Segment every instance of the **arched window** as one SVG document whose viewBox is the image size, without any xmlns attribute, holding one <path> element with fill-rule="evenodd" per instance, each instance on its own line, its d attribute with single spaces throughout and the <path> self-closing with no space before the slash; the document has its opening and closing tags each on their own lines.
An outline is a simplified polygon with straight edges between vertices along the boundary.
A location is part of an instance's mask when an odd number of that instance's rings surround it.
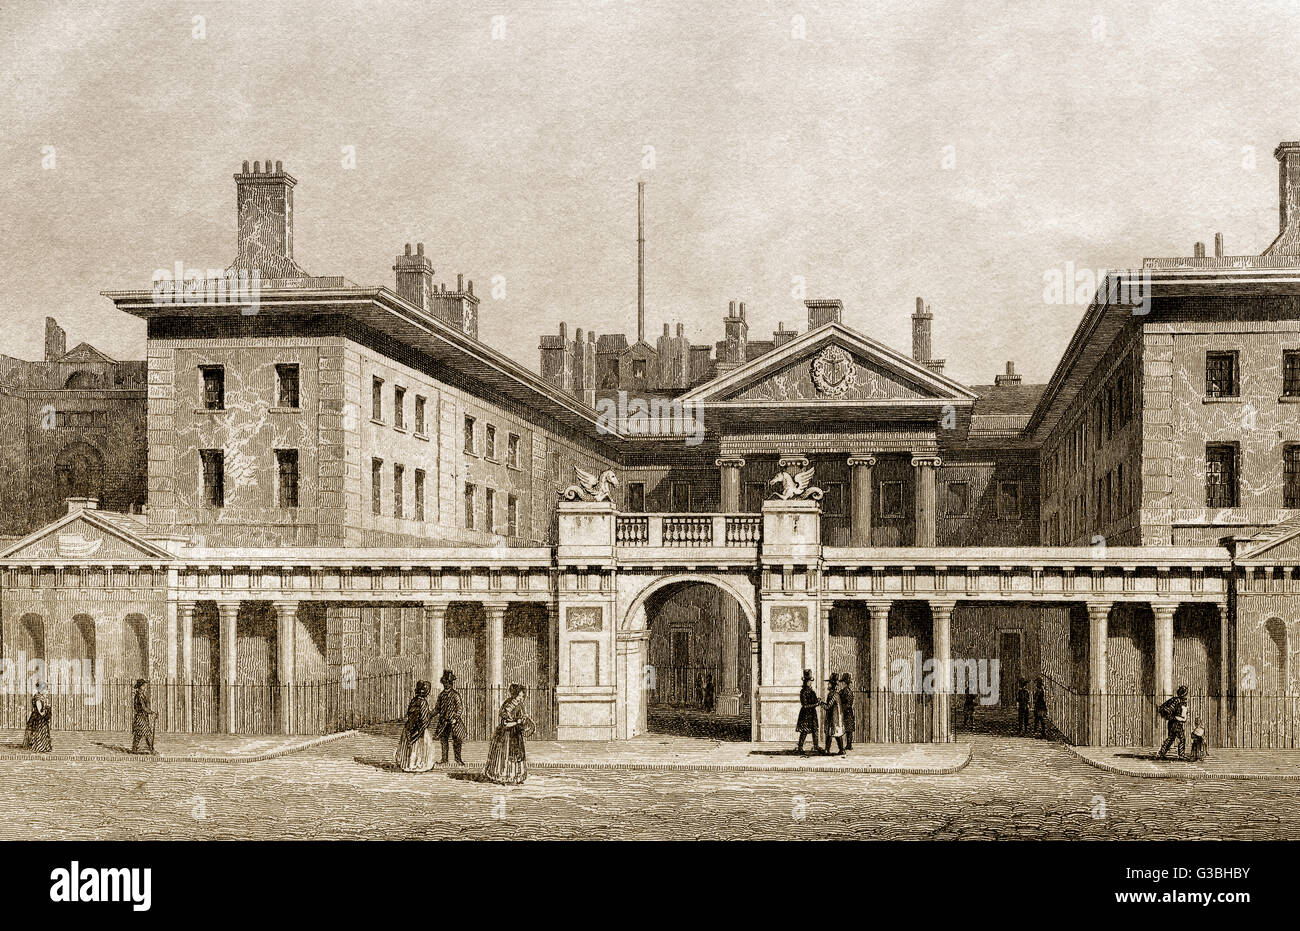
<svg viewBox="0 0 1300 931">
<path fill-rule="evenodd" d="M 124 621 L 121 677 L 132 680 L 149 677 L 148 648 L 148 621 L 141 613 L 127 614 Z"/>
<path fill-rule="evenodd" d="M 64 389 L 88 389 L 96 387 L 99 380 L 97 376 L 90 372 L 82 370 L 77 370 L 70 375 L 65 382 Z"/>
<path fill-rule="evenodd" d="M 1265 627 L 1267 638 L 1265 645 L 1268 681 L 1262 684 L 1269 693 L 1277 695 L 1286 694 L 1289 690 L 1291 678 L 1289 664 L 1289 640 L 1287 627 L 1282 619 L 1275 617 L 1267 621 Z"/>
<path fill-rule="evenodd" d="M 45 661 L 45 625 L 42 615 L 28 613 L 21 618 L 18 625 L 17 646 L 17 655 L 11 657 L 16 665 L 15 674 L 23 691 L 45 684 L 44 674 L 38 674 L 32 677 L 28 665 L 33 660 Z"/>
<path fill-rule="evenodd" d="M 78 441 L 63 447 L 55 458 L 55 480 L 59 500 L 74 497 L 100 498 L 104 471 L 102 454 L 91 445 Z"/>
</svg>

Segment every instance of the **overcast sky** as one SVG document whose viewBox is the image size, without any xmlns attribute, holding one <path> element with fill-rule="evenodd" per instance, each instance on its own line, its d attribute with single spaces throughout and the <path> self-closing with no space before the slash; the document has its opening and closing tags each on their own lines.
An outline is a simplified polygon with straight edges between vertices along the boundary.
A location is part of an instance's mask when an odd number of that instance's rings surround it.
<svg viewBox="0 0 1300 931">
<path fill-rule="evenodd" d="M 144 358 L 144 325 L 115 312 L 99 290 L 148 286 L 155 268 L 227 266 L 234 256 L 234 173 L 244 159 L 279 159 L 296 178 L 295 259 L 310 273 L 393 287 L 392 261 L 405 242 L 423 241 L 443 281 L 465 272 L 481 296 L 481 337 L 534 369 L 539 335 L 569 325 L 636 333 L 635 181 L 647 181 L 647 330 L 682 321 L 696 343 L 718 339 L 728 299 L 747 301 L 752 338 L 766 338 L 779 321 L 806 327 L 794 279 L 806 280 L 807 297 L 841 297 L 847 324 L 907 352 L 914 297 L 924 295 L 935 313 L 934 348 L 956 379 L 984 384 L 1011 358 L 1032 382 L 1048 379 L 1084 308 L 1044 303 L 1044 274 L 1050 269 L 1128 267 L 1146 256 L 1187 254 L 1222 230 L 1229 254 L 1259 253 L 1277 233 L 1276 142 L 1300 137 L 1300 3 L 1256 4 L 793 3 L 620 0 L 586 3 L 292 3 L 195 0 L 185 3 L 9 4 L 0 12 L 5 242 L 0 258 L 1 352 L 38 359 L 45 314 L 117 358 Z M 490 297 L 493 276 L 503 276 L 505 297 Z M 355 146 L 355 168 L 345 168 L 343 146 Z"/>
</svg>

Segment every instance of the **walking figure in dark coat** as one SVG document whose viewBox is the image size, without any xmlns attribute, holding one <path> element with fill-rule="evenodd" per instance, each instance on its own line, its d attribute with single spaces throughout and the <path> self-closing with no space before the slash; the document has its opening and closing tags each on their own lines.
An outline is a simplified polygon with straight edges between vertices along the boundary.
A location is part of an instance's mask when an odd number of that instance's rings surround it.
<svg viewBox="0 0 1300 931">
<path fill-rule="evenodd" d="M 50 726 L 51 707 L 43 688 L 33 695 L 31 702 L 32 710 L 27 722 L 22 747 L 38 752 L 52 752 L 52 746 Z"/>
<path fill-rule="evenodd" d="M 975 692 L 969 691 L 964 695 L 963 708 L 963 726 L 968 728 L 973 725 L 973 721 L 975 706 Z"/>
<path fill-rule="evenodd" d="M 1024 735 L 1029 730 L 1029 710 L 1031 698 L 1027 680 L 1021 679 L 1017 694 L 1018 730 L 1020 735 Z"/>
<path fill-rule="evenodd" d="M 833 673 L 828 680 L 827 699 L 820 703 L 825 710 L 824 730 L 825 734 L 825 754 L 831 754 L 831 743 L 833 737 L 836 742 L 838 749 L 838 755 L 844 755 L 845 751 L 844 734 L 844 726 L 840 690 L 838 683 L 838 674 Z"/>
<path fill-rule="evenodd" d="M 823 752 L 819 744 L 818 733 L 818 710 L 820 702 L 812 685 L 813 675 L 809 668 L 803 671 L 803 679 L 800 694 L 800 709 L 797 720 L 798 741 L 796 751 L 803 754 L 805 737 L 811 734 L 813 749 L 819 753 Z"/>
<path fill-rule="evenodd" d="M 443 687 L 436 702 L 433 713 L 436 723 L 434 734 L 441 742 L 441 757 L 439 764 L 448 763 L 449 742 L 454 746 L 455 763 L 465 765 L 462 756 L 462 745 L 467 733 L 463 718 L 463 710 L 461 697 L 454 685 L 457 676 L 450 670 L 444 670 L 440 680 Z"/>
<path fill-rule="evenodd" d="M 156 714 L 151 708 L 148 682 L 143 679 L 137 679 L 134 686 L 132 733 L 132 745 L 131 752 L 136 753 L 144 752 L 153 755 L 157 753 L 154 746 Z M 141 751 L 140 744 L 145 743 L 147 750 Z"/>
<path fill-rule="evenodd" d="M 843 672 L 840 676 L 840 701 L 845 733 L 845 750 L 851 750 L 853 746 L 853 737 L 855 728 L 854 699 L 851 675 Z"/>
<path fill-rule="evenodd" d="M 1048 716 L 1048 711 L 1042 679 L 1040 677 L 1035 679 L 1033 698 L 1034 728 L 1040 737 L 1047 737 L 1046 729 Z"/>
<path fill-rule="evenodd" d="M 1159 707 L 1159 713 L 1168 720 L 1167 737 L 1158 754 L 1158 759 L 1165 759 L 1172 745 L 1177 742 L 1179 759 L 1185 759 L 1186 743 L 1185 729 L 1188 705 L 1187 700 L 1188 688 L 1180 685 L 1175 696 L 1170 698 Z"/>
</svg>

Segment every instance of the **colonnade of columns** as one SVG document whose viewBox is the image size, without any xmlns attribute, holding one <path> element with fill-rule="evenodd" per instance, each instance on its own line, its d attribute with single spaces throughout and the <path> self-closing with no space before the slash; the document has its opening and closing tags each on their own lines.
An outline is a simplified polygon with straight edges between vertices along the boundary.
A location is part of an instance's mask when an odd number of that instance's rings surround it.
<svg viewBox="0 0 1300 931">
<path fill-rule="evenodd" d="M 270 602 L 276 614 L 275 675 L 283 697 L 278 706 L 278 729 L 287 735 L 293 731 L 299 600 L 276 600 Z M 215 602 L 218 615 L 217 649 L 220 731 L 234 734 L 237 723 L 233 713 L 235 701 L 238 622 L 239 611 L 246 600 L 219 599 Z M 175 623 L 167 630 L 168 679 L 186 684 L 194 683 L 194 617 L 198 601 L 188 600 L 175 602 Z M 445 668 L 446 616 L 452 604 L 471 604 L 465 601 L 427 601 L 422 603 L 426 637 L 427 677 L 436 690 Z M 504 620 L 513 602 L 481 602 L 485 620 L 487 669 L 485 685 L 500 690 L 506 686 L 504 670 Z M 553 606 L 546 605 L 548 620 L 549 682 L 556 682 L 557 612 Z"/>
<path fill-rule="evenodd" d="M 853 454 L 846 459 L 849 470 L 849 530 L 850 546 L 871 546 L 874 494 L 873 471 L 878 461 L 874 454 Z M 929 453 L 916 453 L 912 457 L 914 501 L 913 510 L 915 529 L 914 546 L 936 546 L 937 470 L 942 463 L 940 456 Z M 746 461 L 739 457 L 724 457 L 716 460 L 720 478 L 720 508 L 723 513 L 737 513 L 741 507 L 741 473 Z M 791 471 L 806 468 L 809 460 L 803 455 L 790 454 L 780 457 L 779 468 Z"/>
</svg>

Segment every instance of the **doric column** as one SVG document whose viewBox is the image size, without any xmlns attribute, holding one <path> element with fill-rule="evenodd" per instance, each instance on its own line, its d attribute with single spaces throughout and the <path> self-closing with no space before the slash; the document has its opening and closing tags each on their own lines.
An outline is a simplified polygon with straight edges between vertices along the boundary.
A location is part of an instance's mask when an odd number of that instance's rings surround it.
<svg viewBox="0 0 1300 931">
<path fill-rule="evenodd" d="M 178 601 L 176 607 L 180 641 L 179 647 L 180 663 L 178 674 L 179 681 L 190 684 L 193 680 L 193 647 L 194 643 L 193 630 L 193 621 L 197 603 L 193 601 Z"/>
<path fill-rule="evenodd" d="M 423 603 L 424 629 L 426 640 L 425 649 L 427 661 L 427 677 L 436 695 L 445 666 L 444 650 L 445 640 L 445 620 L 448 607 L 448 602 L 429 601 Z"/>
<path fill-rule="evenodd" d="M 167 607 L 166 622 L 164 634 L 165 672 L 164 678 L 169 685 L 176 681 L 178 662 L 178 617 L 177 602 L 169 601 Z M 168 705 L 169 711 L 172 705 L 169 700 Z"/>
<path fill-rule="evenodd" d="M 1219 617 L 1220 629 L 1219 712 L 1220 741 L 1225 740 L 1228 732 L 1228 702 L 1227 697 L 1230 688 L 1229 625 L 1229 611 L 1227 602 L 1216 604 Z"/>
<path fill-rule="evenodd" d="M 947 742 L 951 740 L 950 696 L 952 687 L 951 646 L 951 618 L 954 602 L 930 601 L 933 625 L 932 649 L 935 666 L 933 705 L 934 713 L 933 742 Z"/>
<path fill-rule="evenodd" d="M 497 704 L 505 699 L 499 694 L 506 684 L 504 680 L 504 619 L 508 605 L 504 603 L 489 603 L 484 605 L 487 623 L 487 686 L 497 691 L 492 695 Z"/>
<path fill-rule="evenodd" d="M 294 718 L 295 646 L 295 633 L 298 602 L 285 600 L 272 602 L 277 618 L 277 643 L 276 670 L 280 697 L 279 720 L 281 734 L 290 734 L 294 732 L 293 724 Z"/>
<path fill-rule="evenodd" d="M 914 512 L 915 528 L 914 545 L 927 547 L 936 545 L 936 471 L 941 462 L 938 455 L 913 455 L 915 503 Z"/>
<path fill-rule="evenodd" d="M 1086 605 L 1089 616 L 1089 670 L 1088 689 L 1089 697 L 1087 738 L 1089 745 L 1104 746 L 1108 744 L 1107 670 L 1108 620 L 1113 603 L 1089 601 Z"/>
<path fill-rule="evenodd" d="M 720 470 L 720 510 L 724 513 L 738 513 L 741 508 L 741 486 L 740 482 L 741 470 L 745 464 L 745 459 L 736 457 L 724 457 L 716 460 L 715 464 Z"/>
<path fill-rule="evenodd" d="M 226 733 L 236 733 L 235 700 L 237 621 L 240 605 L 240 601 L 218 601 L 217 606 L 219 617 L 219 680 L 220 684 L 219 711 L 221 730 Z"/>
<path fill-rule="evenodd" d="M 850 545 L 862 547 L 870 546 L 872 515 L 872 475 L 876 460 L 874 456 L 866 455 L 850 456 L 847 461 L 850 471 Z"/>
<path fill-rule="evenodd" d="M 1154 666 L 1156 699 L 1157 703 L 1162 702 L 1174 693 L 1173 672 L 1173 619 L 1178 606 L 1177 603 L 1152 603 L 1151 605 L 1154 617 L 1154 633 L 1155 649 Z"/>
<path fill-rule="evenodd" d="M 740 714 L 740 696 L 738 680 L 740 608 L 731 596 L 724 593 L 720 597 L 719 614 L 720 636 L 719 640 L 720 660 L 720 680 L 715 698 L 716 713 L 735 716 Z"/>
<path fill-rule="evenodd" d="M 750 630 L 749 634 L 750 654 L 750 674 L 749 711 L 751 719 L 751 738 L 752 742 L 758 742 L 760 731 L 760 703 L 758 699 L 758 694 L 760 679 L 760 636 L 758 632 Z"/>
<path fill-rule="evenodd" d="M 888 678 L 888 617 L 892 603 L 888 601 L 866 603 L 870 613 L 870 677 L 872 728 L 872 742 L 888 742 L 888 706 L 887 702 Z"/>
</svg>

